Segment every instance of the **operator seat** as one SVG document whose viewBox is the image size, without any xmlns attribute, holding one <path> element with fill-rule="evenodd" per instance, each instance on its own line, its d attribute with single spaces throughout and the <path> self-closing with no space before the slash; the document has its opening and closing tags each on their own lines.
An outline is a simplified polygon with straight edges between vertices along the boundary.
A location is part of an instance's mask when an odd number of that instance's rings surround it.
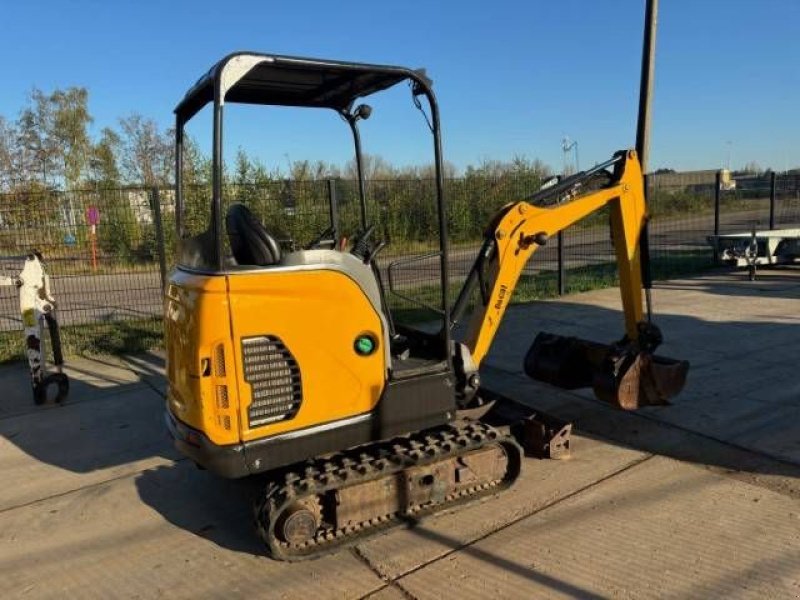
<svg viewBox="0 0 800 600">
<path fill-rule="evenodd" d="M 281 259 L 281 249 L 276 240 L 268 233 L 263 225 L 247 206 L 240 203 L 235 203 L 228 209 L 225 220 L 227 233 L 229 238 L 231 250 L 238 265 L 271 266 L 279 263 Z"/>
</svg>

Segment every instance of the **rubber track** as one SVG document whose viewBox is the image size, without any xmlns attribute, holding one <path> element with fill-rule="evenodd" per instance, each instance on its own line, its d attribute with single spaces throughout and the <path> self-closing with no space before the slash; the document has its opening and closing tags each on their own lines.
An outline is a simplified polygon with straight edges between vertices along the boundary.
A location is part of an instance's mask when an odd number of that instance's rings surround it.
<svg viewBox="0 0 800 600">
<path fill-rule="evenodd" d="M 357 543 L 372 535 L 395 527 L 413 525 L 419 517 L 455 507 L 508 488 L 517 480 L 521 469 L 522 451 L 514 439 L 481 422 L 475 421 L 458 426 L 453 424 L 361 447 L 302 464 L 283 473 L 280 481 L 273 481 L 268 484 L 265 493 L 254 504 L 254 513 L 258 535 L 267 546 L 269 553 L 274 559 L 292 561 L 314 558 Z M 313 496 L 319 496 L 345 487 L 392 476 L 408 468 L 426 465 L 459 456 L 495 444 L 503 445 L 508 457 L 508 468 L 503 479 L 470 488 L 447 496 L 442 502 L 411 506 L 408 510 L 393 514 L 377 515 L 366 521 L 342 529 L 320 528 L 314 540 L 294 546 L 281 541 L 275 536 L 274 527 L 279 515 L 294 502 Z"/>
</svg>

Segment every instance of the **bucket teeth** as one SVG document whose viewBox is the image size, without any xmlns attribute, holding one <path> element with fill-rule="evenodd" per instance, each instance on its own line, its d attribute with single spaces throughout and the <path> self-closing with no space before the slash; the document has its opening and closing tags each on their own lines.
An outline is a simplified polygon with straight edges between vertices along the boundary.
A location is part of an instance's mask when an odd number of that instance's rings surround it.
<svg viewBox="0 0 800 600">
<path fill-rule="evenodd" d="M 598 398 L 624 409 L 633 410 L 642 406 L 668 404 L 668 400 L 683 390 L 688 372 L 689 363 L 655 355 L 642 349 L 635 343 L 626 341 L 610 345 L 547 333 L 539 333 L 525 357 L 524 370 L 533 379 L 566 389 L 591 387 Z"/>
</svg>

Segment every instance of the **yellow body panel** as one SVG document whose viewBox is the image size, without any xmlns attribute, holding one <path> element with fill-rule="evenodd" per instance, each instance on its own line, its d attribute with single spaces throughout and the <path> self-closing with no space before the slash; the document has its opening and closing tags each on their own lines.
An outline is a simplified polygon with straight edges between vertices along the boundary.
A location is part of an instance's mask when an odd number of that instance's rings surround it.
<svg viewBox="0 0 800 600">
<path fill-rule="evenodd" d="M 170 276 L 165 303 L 165 330 L 169 387 L 168 404 L 173 415 L 188 425 L 205 433 L 213 443 L 221 445 L 237 443 L 241 437 L 236 406 L 236 387 L 229 385 L 225 373 L 233 370 L 228 297 L 225 277 L 193 274 L 176 269 Z M 228 394 L 223 399 L 217 389 L 224 385 Z"/>
<path fill-rule="evenodd" d="M 338 420 L 368 412 L 375 407 L 383 390 L 386 377 L 385 355 L 383 345 L 384 333 L 379 315 L 359 286 L 345 274 L 334 270 L 306 270 L 287 272 L 264 270 L 258 272 L 229 276 L 233 331 L 236 342 L 236 373 L 241 401 L 239 407 L 242 426 L 242 440 L 246 441 Z M 299 412 L 291 419 L 248 430 L 247 410 L 249 405 L 250 387 L 245 381 L 240 356 L 242 338 L 261 335 L 273 335 L 279 337 L 297 360 L 301 374 L 303 399 Z M 378 343 L 375 351 L 367 356 L 359 356 L 354 349 L 356 337 L 367 333 Z"/>
<path fill-rule="evenodd" d="M 165 307 L 166 340 L 169 388 L 168 401 L 172 413 L 186 424 L 203 432 L 213 443 L 221 445 L 248 441 L 347 418 L 368 412 L 374 408 L 383 392 L 386 376 L 383 322 L 362 289 L 346 274 L 333 270 L 301 270 L 293 271 L 265 269 L 228 275 L 195 275 L 177 269 L 171 276 Z M 250 429 L 247 422 L 252 388 L 244 379 L 241 339 L 267 335 L 279 337 L 297 361 L 301 373 L 302 401 L 299 411 L 293 418 Z M 368 333 L 378 345 L 368 357 L 357 354 L 354 345 L 357 337 Z"/>
</svg>

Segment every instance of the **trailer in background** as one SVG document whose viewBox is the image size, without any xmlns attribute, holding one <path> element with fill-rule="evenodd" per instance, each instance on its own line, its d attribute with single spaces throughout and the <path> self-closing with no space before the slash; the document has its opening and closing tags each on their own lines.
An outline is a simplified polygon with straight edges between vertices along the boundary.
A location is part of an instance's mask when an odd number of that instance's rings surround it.
<svg viewBox="0 0 800 600">
<path fill-rule="evenodd" d="M 753 231 L 729 234 L 707 236 L 708 243 L 715 249 L 720 262 L 736 267 L 747 267 L 750 280 L 755 280 L 757 266 L 796 264 L 800 261 L 800 228 L 789 228 L 757 231 L 754 226 Z"/>
</svg>

